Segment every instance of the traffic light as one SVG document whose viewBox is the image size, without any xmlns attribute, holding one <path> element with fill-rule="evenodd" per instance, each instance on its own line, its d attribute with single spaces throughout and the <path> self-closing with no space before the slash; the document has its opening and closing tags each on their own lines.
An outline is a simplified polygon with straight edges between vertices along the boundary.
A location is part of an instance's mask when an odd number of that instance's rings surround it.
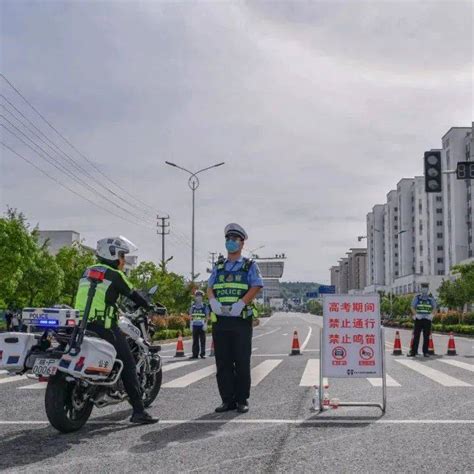
<svg viewBox="0 0 474 474">
<path fill-rule="evenodd" d="M 468 180 L 474 180 L 474 161 L 466 161 L 464 162 L 458 162 L 457 165 L 456 173 L 457 175 L 457 179 L 462 180 L 470 179 Z"/>
<path fill-rule="evenodd" d="M 424 164 L 425 186 L 425 191 L 428 193 L 440 193 L 442 190 L 442 181 L 441 158 L 441 151 L 430 151 L 424 153 Z"/>
</svg>

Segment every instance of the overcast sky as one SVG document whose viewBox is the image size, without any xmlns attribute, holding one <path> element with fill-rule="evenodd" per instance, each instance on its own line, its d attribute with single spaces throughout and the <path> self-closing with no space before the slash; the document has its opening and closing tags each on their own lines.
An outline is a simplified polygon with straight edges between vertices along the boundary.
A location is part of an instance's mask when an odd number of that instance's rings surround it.
<svg viewBox="0 0 474 474">
<path fill-rule="evenodd" d="M 423 151 L 441 146 L 441 136 L 452 126 L 469 126 L 472 119 L 472 1 L 321 2 L 227 2 L 1 1 L 1 70 L 73 145 L 129 193 L 163 212 L 170 213 L 173 237 L 168 240 L 167 254 L 175 256 L 170 269 L 190 276 L 191 196 L 185 173 L 164 165 L 165 159 L 194 170 L 225 160 L 225 166 L 203 173 L 196 203 L 196 268 L 204 275 L 208 252 L 224 250 L 223 227 L 232 220 L 244 226 L 249 234 L 248 249 L 266 246 L 257 252 L 262 256 L 284 252 L 288 255 L 284 279 L 329 282 L 329 267 L 358 243 L 357 236 L 365 233 L 365 215 L 376 203 L 384 203 L 387 192 L 402 178 L 422 174 Z M 0 148 L 0 205 L 17 207 L 43 229 L 75 229 L 92 245 L 102 236 L 122 234 L 137 243 L 140 259 L 160 259 L 161 245 L 154 229 L 127 223 L 68 192 L 8 151 Z M 46 127 L 2 80 L 2 93 L 63 149 L 96 176 L 97 172 Z M 1 128 L 3 141 L 55 177 L 61 174 Z M 60 180 L 108 208 L 115 208 L 63 176 Z M 136 208 L 142 205 L 122 193 Z M 103 180 L 110 189 L 120 193 L 110 182 Z M 114 212 L 134 219 L 116 207 Z"/>
</svg>

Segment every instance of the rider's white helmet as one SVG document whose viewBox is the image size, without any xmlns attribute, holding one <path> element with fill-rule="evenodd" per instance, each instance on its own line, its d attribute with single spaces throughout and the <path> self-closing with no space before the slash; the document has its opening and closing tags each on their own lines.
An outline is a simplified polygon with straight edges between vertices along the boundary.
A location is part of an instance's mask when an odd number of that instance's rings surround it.
<svg viewBox="0 0 474 474">
<path fill-rule="evenodd" d="M 118 237 L 110 237 L 101 239 L 97 243 L 96 255 L 100 258 L 111 261 L 118 261 L 120 256 L 124 256 L 139 249 L 129 240 L 122 236 Z"/>
</svg>

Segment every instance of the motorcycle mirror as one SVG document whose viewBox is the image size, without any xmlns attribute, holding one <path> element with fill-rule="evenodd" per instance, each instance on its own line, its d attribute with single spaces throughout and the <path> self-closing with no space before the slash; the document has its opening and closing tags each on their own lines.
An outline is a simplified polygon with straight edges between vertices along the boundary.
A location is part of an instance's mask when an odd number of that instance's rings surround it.
<svg viewBox="0 0 474 474">
<path fill-rule="evenodd" d="M 154 295 L 157 291 L 158 290 L 158 286 L 156 285 L 152 287 L 148 292 L 148 293 L 150 296 Z"/>
</svg>

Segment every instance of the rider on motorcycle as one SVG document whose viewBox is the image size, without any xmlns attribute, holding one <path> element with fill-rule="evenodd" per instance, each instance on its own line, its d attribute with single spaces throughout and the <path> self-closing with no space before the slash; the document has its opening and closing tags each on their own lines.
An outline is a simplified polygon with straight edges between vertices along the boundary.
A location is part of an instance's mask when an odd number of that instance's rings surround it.
<svg viewBox="0 0 474 474">
<path fill-rule="evenodd" d="M 98 263 L 89 268 L 102 269 L 104 272 L 104 280 L 97 286 L 95 295 L 91 305 L 88 321 L 87 329 L 93 332 L 114 346 L 117 352 L 117 356 L 123 363 L 123 368 L 121 376 L 126 392 L 133 407 L 133 414 L 130 420 L 132 423 L 149 424 L 158 422 L 158 420 L 145 411 L 142 399 L 142 395 L 136 369 L 136 365 L 125 336 L 117 326 L 118 319 L 116 303 L 120 295 L 130 298 L 138 307 L 149 308 L 149 303 L 138 292 L 134 291 L 123 271 L 126 262 L 125 255 L 137 249 L 135 245 L 127 239 L 121 236 L 101 239 L 97 243 L 96 252 Z M 80 281 L 74 307 L 82 312 L 85 308 L 90 284 L 89 279 L 85 277 L 87 269 Z"/>
</svg>

